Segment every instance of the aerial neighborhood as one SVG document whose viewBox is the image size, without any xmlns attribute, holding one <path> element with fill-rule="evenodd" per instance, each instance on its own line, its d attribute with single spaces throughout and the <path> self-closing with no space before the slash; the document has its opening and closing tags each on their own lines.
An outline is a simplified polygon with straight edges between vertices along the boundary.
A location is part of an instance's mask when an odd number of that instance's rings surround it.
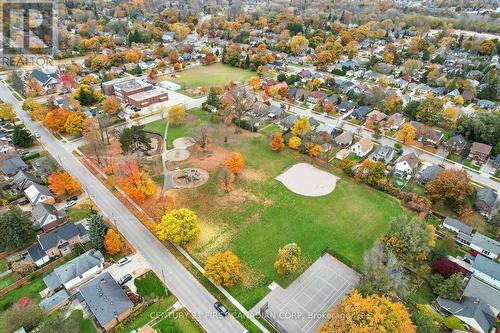
<svg viewBox="0 0 500 333">
<path fill-rule="evenodd" d="M 294 1 L 74 1 L 55 4 L 53 10 L 4 11 L 0 89 L 0 332 L 224 333 L 443 332 L 493 333 L 500 328 L 500 5 L 494 1 Z M 20 23 L 41 23 L 35 28 L 27 35 Z"/>
</svg>

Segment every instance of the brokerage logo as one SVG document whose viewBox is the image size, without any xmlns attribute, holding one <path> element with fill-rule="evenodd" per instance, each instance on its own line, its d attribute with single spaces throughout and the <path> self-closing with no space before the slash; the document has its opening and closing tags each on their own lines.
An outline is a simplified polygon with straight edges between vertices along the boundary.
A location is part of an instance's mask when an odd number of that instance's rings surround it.
<svg viewBox="0 0 500 333">
<path fill-rule="evenodd" d="M 1 4 L 3 29 L 2 30 L 3 35 L 2 44 L 2 65 L 19 67 L 25 65 L 44 65 L 54 55 L 57 45 L 57 31 L 55 24 L 57 5 L 56 1 L 38 0 L 7 0 Z"/>
</svg>

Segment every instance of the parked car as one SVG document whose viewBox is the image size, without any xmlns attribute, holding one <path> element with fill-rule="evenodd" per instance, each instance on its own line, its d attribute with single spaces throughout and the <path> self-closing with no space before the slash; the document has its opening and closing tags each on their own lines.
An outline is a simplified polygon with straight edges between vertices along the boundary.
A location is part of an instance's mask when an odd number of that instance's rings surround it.
<svg viewBox="0 0 500 333">
<path fill-rule="evenodd" d="M 67 201 L 66 205 L 65 203 L 65 208 L 68 208 L 73 206 L 78 202 L 75 200 L 69 200 L 71 201 Z"/>
<path fill-rule="evenodd" d="M 127 282 L 131 280 L 132 280 L 132 276 L 131 274 L 127 274 L 125 275 L 121 278 L 118 281 L 119 285 L 123 285 Z"/>
<path fill-rule="evenodd" d="M 24 150 L 19 153 L 23 156 L 30 154 L 30 152 L 26 150 Z"/>
<path fill-rule="evenodd" d="M 33 134 L 37 140 L 38 139 L 41 137 L 39 133 L 38 132 L 34 132 Z"/>
<path fill-rule="evenodd" d="M 227 316 L 229 313 L 228 309 L 220 302 L 218 301 L 214 303 L 214 305 L 215 309 L 223 316 Z"/>
<path fill-rule="evenodd" d="M 78 197 L 76 196 L 72 196 L 68 198 L 67 201 L 68 202 L 73 201 L 77 201 L 78 199 Z"/>
<path fill-rule="evenodd" d="M 117 263 L 118 266 L 122 266 L 130 262 L 132 260 L 128 257 L 123 257 L 125 258 L 120 259 Z"/>
</svg>

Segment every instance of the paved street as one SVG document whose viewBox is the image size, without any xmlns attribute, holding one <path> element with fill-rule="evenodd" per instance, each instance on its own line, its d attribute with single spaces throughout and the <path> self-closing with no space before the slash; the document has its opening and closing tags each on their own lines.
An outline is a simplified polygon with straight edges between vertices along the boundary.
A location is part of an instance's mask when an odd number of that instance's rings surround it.
<svg viewBox="0 0 500 333">
<path fill-rule="evenodd" d="M 440 164 L 447 168 L 453 169 L 461 169 L 463 165 L 450 162 L 439 156 L 429 153 L 408 145 L 403 145 L 403 154 L 414 153 L 418 156 L 421 161 L 430 164 Z M 298 115 L 312 117 L 322 122 L 331 126 L 337 127 L 339 120 L 320 114 L 313 113 L 311 109 L 303 109 L 295 106 L 291 106 L 290 111 Z M 483 172 L 477 173 L 471 171 L 464 168 L 470 176 L 473 181 L 481 185 L 492 188 L 498 192 L 500 192 L 500 184 L 494 180 L 490 178 L 488 174 Z M 362 137 L 368 137 L 375 140 L 372 132 L 363 127 L 357 126 L 341 120 L 343 130 L 348 130 Z M 397 140 L 386 137 L 380 137 L 377 141 L 381 144 L 393 147 Z M 271 99 L 271 104 L 279 107 L 281 103 Z"/>
<path fill-rule="evenodd" d="M 4 82 L 0 82 L 0 99 L 13 105 L 18 116 L 32 132 L 38 132 L 41 136 L 40 140 L 50 154 L 59 161 L 62 165 L 73 177 L 77 178 L 97 205 L 106 216 L 115 218 L 119 230 L 145 259 L 159 277 L 165 276 L 166 285 L 176 296 L 179 300 L 196 318 L 208 332 L 218 333 L 223 332 L 232 333 L 243 332 L 244 328 L 233 316 L 219 318 L 213 305 L 216 300 L 139 221 L 129 211 L 92 173 L 87 170 L 71 152 L 71 146 L 67 147 L 56 139 L 44 128 L 37 123 L 32 121 L 28 115 L 21 109 L 22 103 L 12 96 Z"/>
</svg>

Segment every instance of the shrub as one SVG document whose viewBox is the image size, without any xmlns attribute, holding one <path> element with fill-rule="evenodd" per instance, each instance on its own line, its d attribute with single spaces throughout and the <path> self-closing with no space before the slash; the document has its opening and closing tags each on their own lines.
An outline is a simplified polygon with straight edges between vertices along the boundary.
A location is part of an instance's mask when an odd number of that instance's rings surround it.
<svg viewBox="0 0 500 333">
<path fill-rule="evenodd" d="M 465 326 L 462 323 L 457 317 L 452 315 L 445 318 L 444 317 L 443 323 L 448 329 L 453 330 L 465 330 Z"/>
<path fill-rule="evenodd" d="M 441 260 L 435 261 L 432 265 L 432 272 L 435 273 L 439 274 L 446 279 L 456 273 L 465 273 L 465 271 L 462 267 L 455 263 L 447 259 L 443 259 Z"/>
</svg>

